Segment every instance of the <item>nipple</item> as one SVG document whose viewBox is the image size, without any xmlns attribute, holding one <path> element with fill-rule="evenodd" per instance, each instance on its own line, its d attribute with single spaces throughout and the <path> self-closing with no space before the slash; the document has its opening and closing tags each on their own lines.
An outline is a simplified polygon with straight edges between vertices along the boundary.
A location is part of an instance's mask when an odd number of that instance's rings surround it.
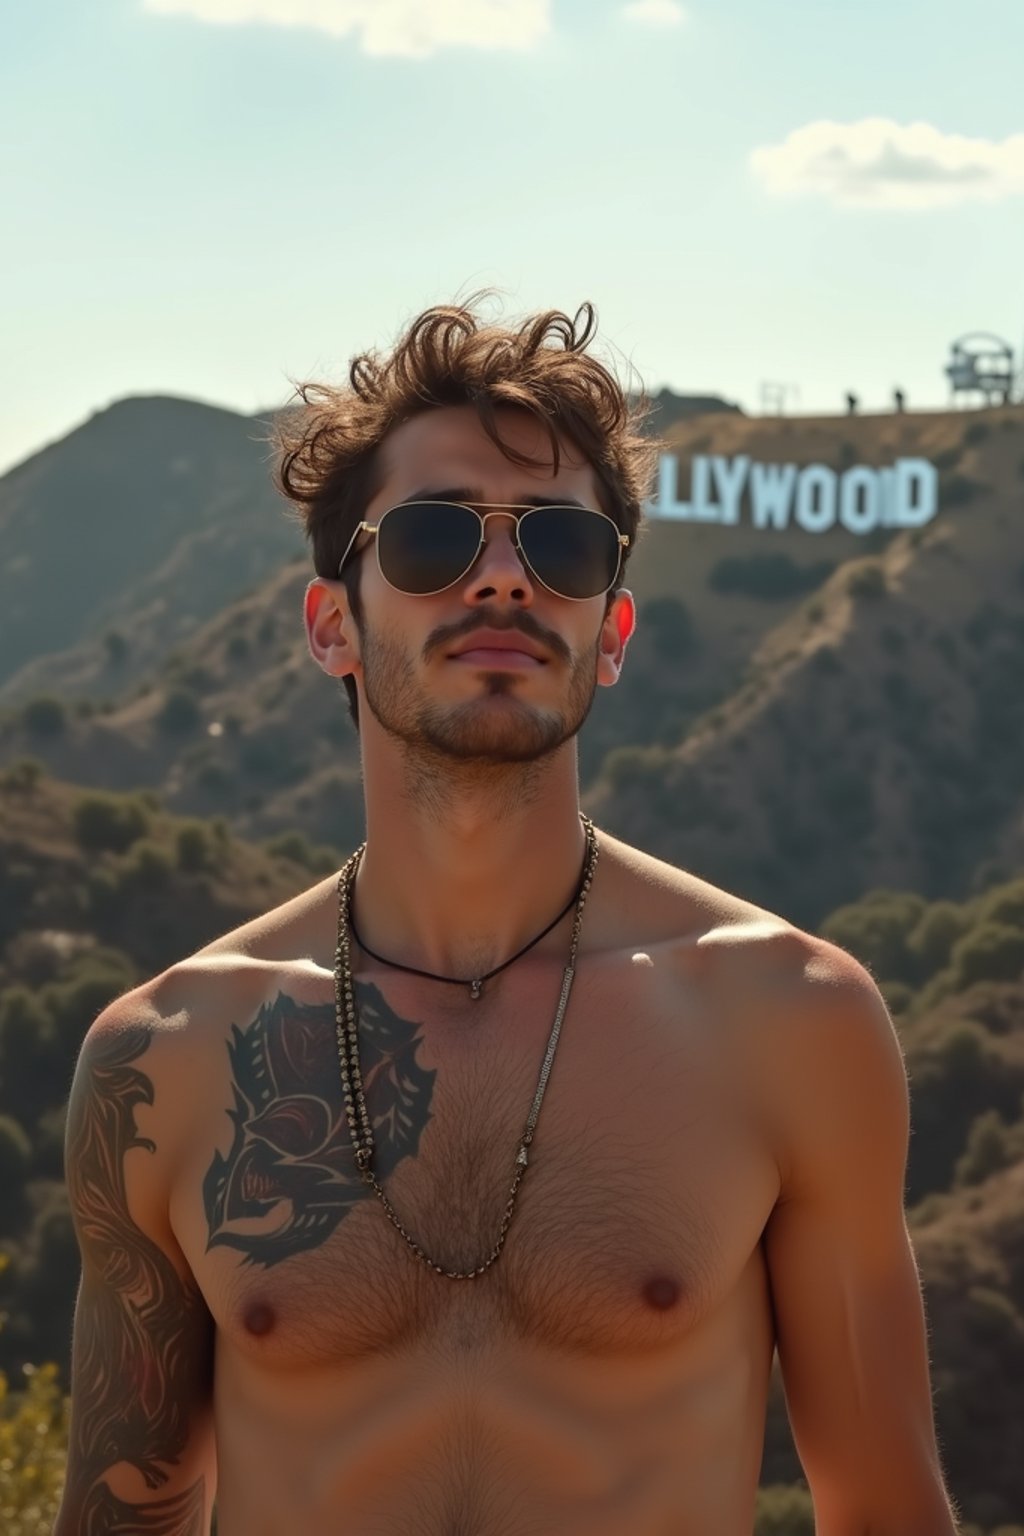
<svg viewBox="0 0 1024 1536">
<path fill-rule="evenodd" d="M 678 1302 L 680 1295 L 680 1287 L 677 1281 L 667 1276 L 656 1276 L 647 1281 L 643 1288 L 644 1299 L 653 1307 L 658 1310 L 665 1311 L 672 1307 Z"/>
<path fill-rule="evenodd" d="M 273 1308 L 265 1303 L 258 1302 L 248 1305 L 243 1314 L 243 1325 L 249 1333 L 257 1337 L 261 1337 L 269 1333 L 272 1329 L 276 1320 Z"/>
</svg>

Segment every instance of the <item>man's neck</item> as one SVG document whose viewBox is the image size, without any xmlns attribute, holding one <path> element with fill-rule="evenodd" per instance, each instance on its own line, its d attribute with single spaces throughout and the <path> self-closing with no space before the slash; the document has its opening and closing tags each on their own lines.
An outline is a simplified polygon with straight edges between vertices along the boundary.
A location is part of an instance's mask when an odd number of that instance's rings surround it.
<svg viewBox="0 0 1024 1536">
<path fill-rule="evenodd" d="M 353 908 L 361 937 L 383 957 L 442 976 L 470 979 L 500 965 L 549 924 L 564 906 L 578 883 L 586 844 L 579 813 L 575 750 L 570 746 L 543 765 L 506 765 L 492 772 L 454 773 L 443 794 L 413 796 L 379 775 L 366 778 L 367 846 L 356 884 Z"/>
</svg>

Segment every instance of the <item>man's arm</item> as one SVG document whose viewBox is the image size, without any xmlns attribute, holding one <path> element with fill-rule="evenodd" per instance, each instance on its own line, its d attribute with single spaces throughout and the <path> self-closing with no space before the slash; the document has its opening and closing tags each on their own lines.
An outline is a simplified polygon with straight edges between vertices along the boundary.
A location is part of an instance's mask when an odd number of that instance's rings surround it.
<svg viewBox="0 0 1024 1536">
<path fill-rule="evenodd" d="M 71 1423 L 66 1486 L 53 1536 L 208 1536 L 215 1484 L 210 1404 L 212 1341 L 209 1313 L 169 1229 L 156 1141 L 138 1134 L 136 1110 L 160 1126 L 169 1105 L 155 1105 L 154 1078 L 149 1056 L 155 1029 L 148 1012 L 127 998 L 109 1008 L 91 1029 L 82 1049 L 69 1104 L 65 1169 L 83 1269 L 74 1325 Z"/>
<path fill-rule="evenodd" d="M 900 1047 L 881 996 L 867 971 L 843 951 L 814 940 L 805 950 L 800 982 L 772 1039 L 773 1058 L 767 1070 L 769 1113 L 775 1125 L 782 1189 L 764 1236 L 781 1366 L 793 1436 L 814 1500 L 817 1536 L 953 1536 L 957 1528 L 944 1487 L 935 1436 L 924 1311 L 919 1277 L 904 1216 L 903 1193 L 909 1130 L 907 1080 Z"/>
</svg>

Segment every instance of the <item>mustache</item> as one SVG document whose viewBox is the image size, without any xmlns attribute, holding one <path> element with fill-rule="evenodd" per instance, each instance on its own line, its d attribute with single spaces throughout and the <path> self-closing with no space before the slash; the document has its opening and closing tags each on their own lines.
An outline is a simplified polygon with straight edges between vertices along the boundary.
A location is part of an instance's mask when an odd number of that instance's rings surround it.
<svg viewBox="0 0 1024 1536">
<path fill-rule="evenodd" d="M 557 634 L 544 628 L 528 611 L 518 611 L 510 615 L 489 613 L 485 610 L 476 610 L 456 624 L 439 627 L 430 634 L 424 644 L 423 656 L 426 661 L 438 648 L 446 647 L 477 630 L 518 631 L 546 649 L 554 656 L 563 661 L 571 661 L 571 652 L 565 641 Z"/>
</svg>

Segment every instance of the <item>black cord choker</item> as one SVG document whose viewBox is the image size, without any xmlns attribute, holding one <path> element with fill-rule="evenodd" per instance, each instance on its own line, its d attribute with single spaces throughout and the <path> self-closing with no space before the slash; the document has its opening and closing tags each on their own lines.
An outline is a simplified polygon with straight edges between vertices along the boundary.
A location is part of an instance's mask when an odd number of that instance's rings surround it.
<svg viewBox="0 0 1024 1536">
<path fill-rule="evenodd" d="M 482 985 L 516 962 L 554 929 L 577 903 L 582 892 L 586 877 L 589 858 L 589 842 L 577 886 L 564 907 L 546 927 L 511 957 L 482 976 L 470 979 L 447 977 L 389 960 L 373 951 L 360 936 L 354 920 L 352 904 L 354 893 L 350 892 L 347 922 L 353 938 L 366 955 L 386 966 L 428 979 L 453 985 L 468 986 L 471 1000 L 480 1000 Z M 586 829 L 587 823 L 586 818 L 581 818 Z"/>
</svg>

